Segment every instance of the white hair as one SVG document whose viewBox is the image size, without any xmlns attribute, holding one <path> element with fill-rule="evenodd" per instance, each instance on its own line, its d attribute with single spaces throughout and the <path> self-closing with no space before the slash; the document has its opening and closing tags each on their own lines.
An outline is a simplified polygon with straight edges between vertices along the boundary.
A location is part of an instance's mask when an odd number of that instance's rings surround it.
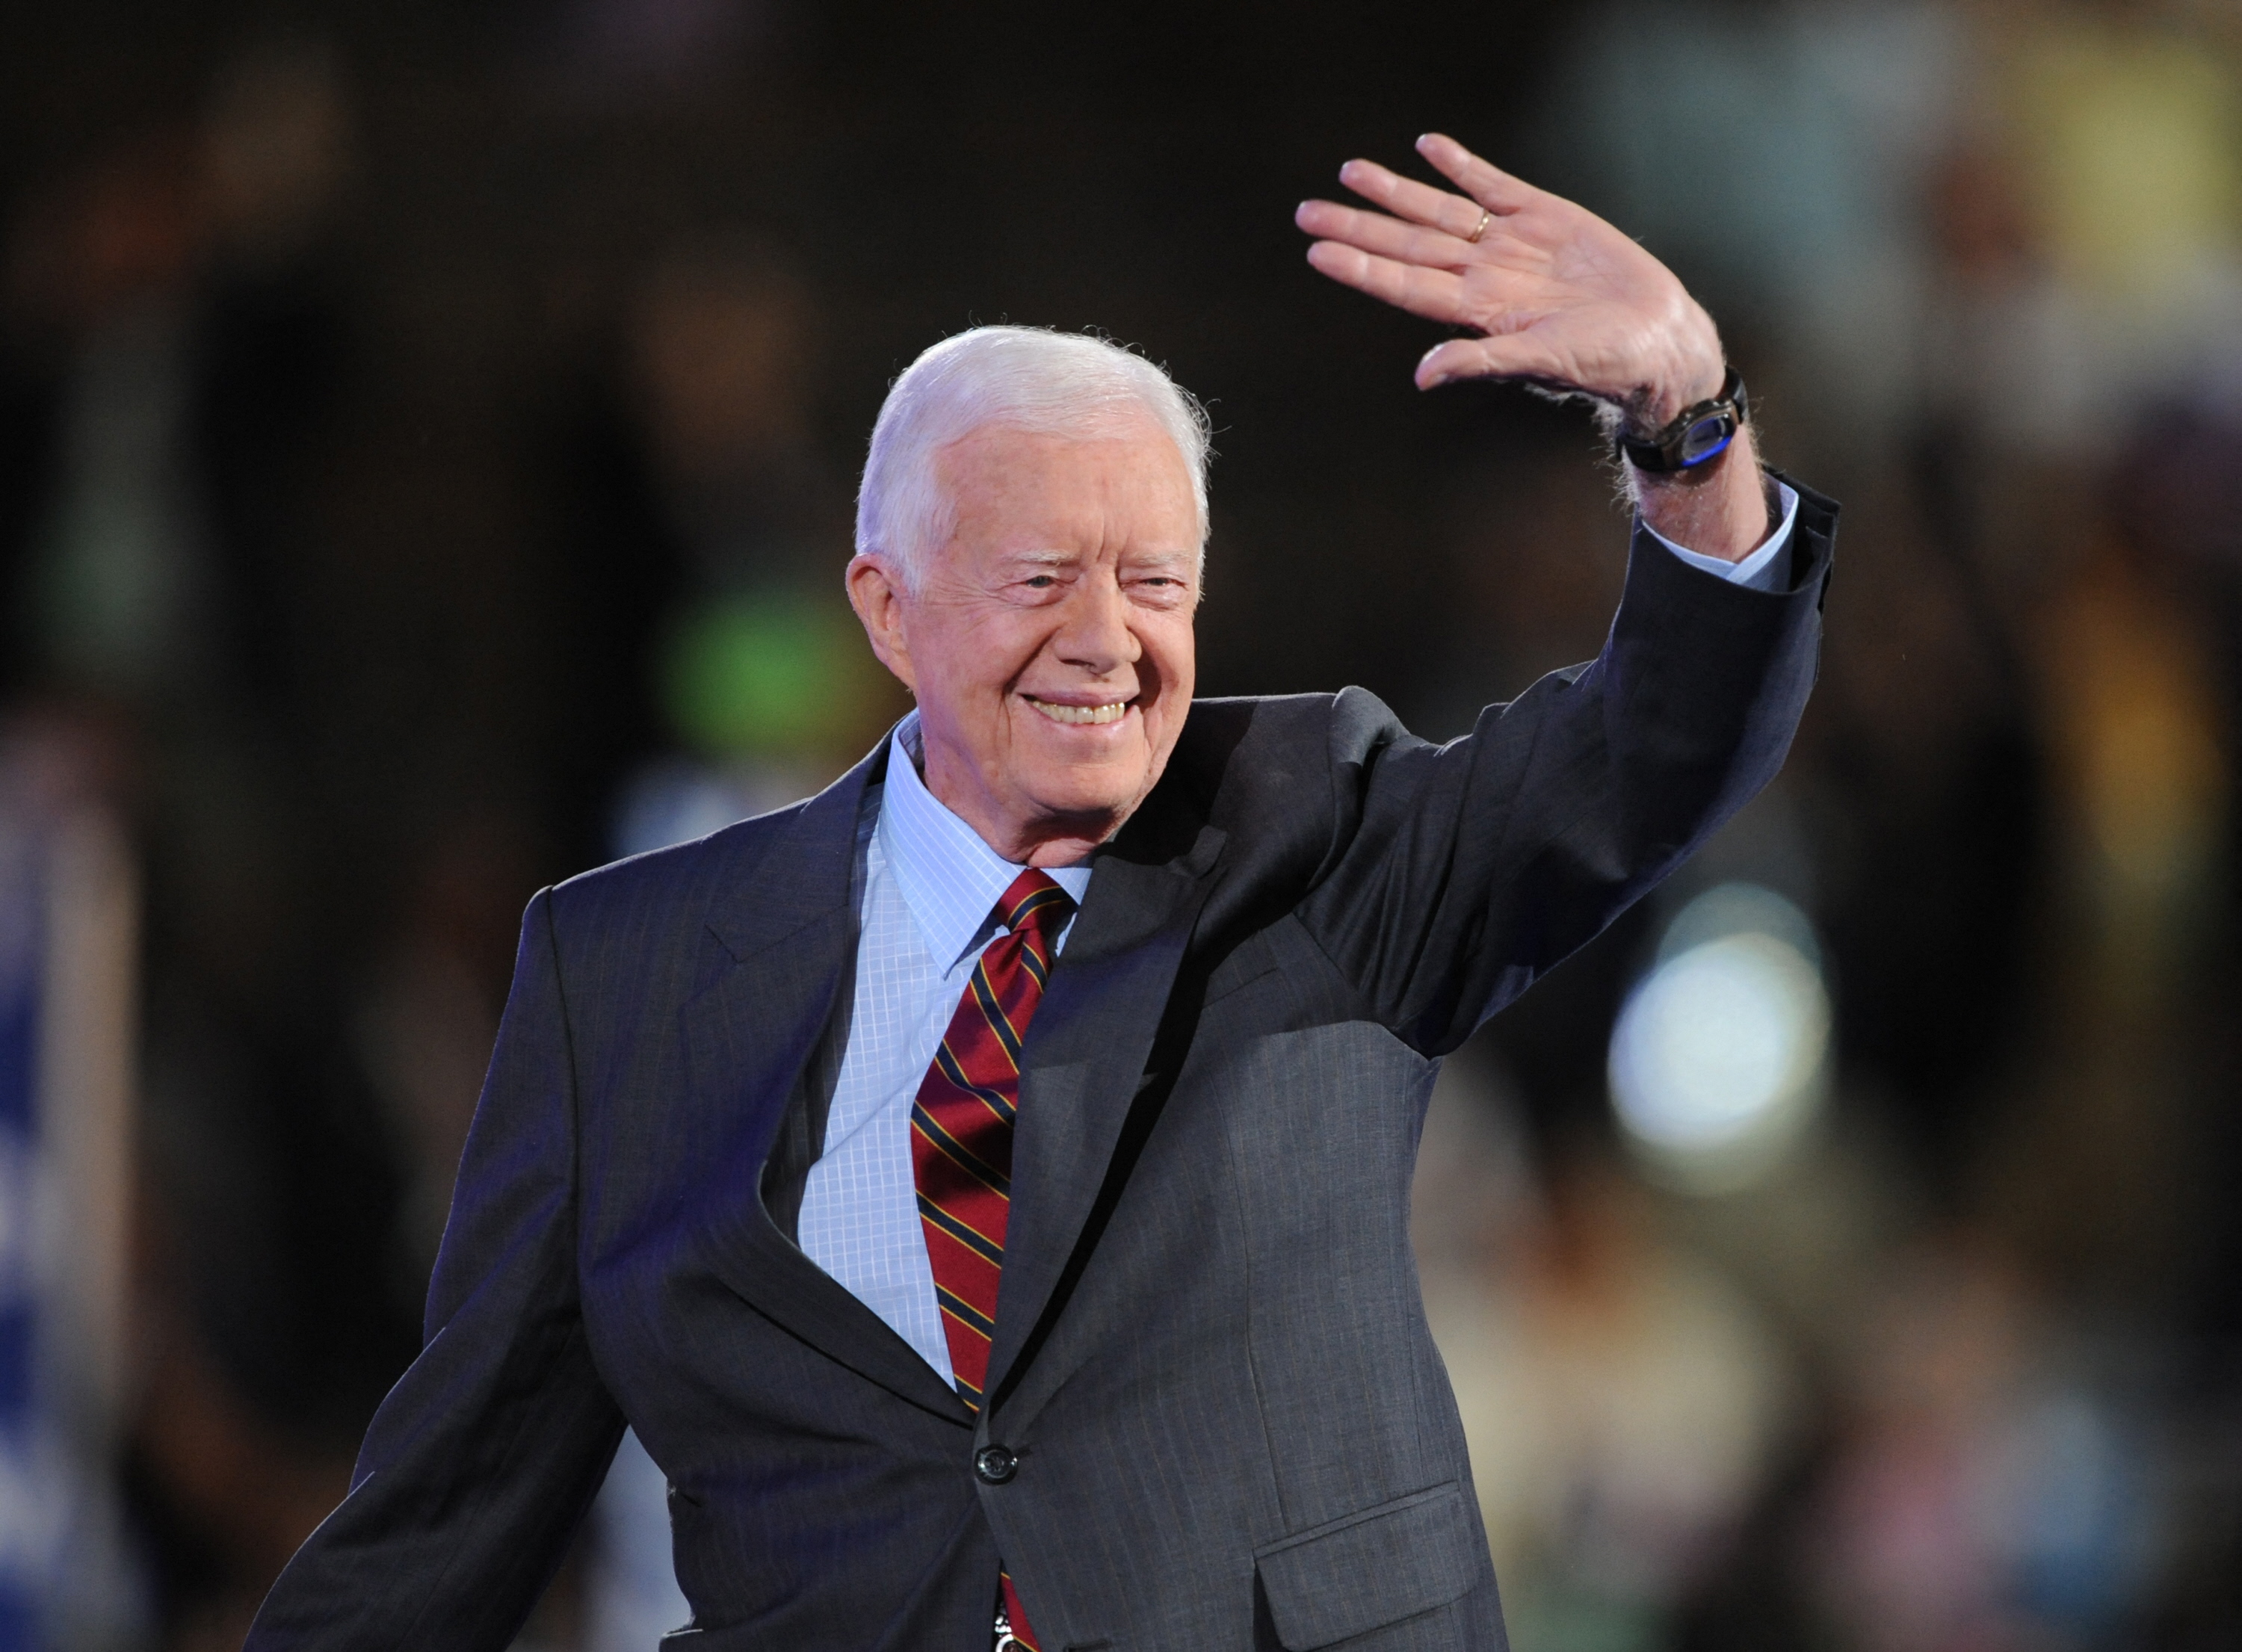
<svg viewBox="0 0 2242 1652">
<path fill-rule="evenodd" d="M 926 349 L 893 384 L 876 422 L 859 492 L 856 531 L 856 552 L 882 554 L 897 564 L 907 587 L 917 586 L 926 555 L 948 542 L 956 525 L 956 508 L 938 477 L 936 458 L 942 448 L 987 426 L 1002 425 L 1044 434 L 1090 437 L 1109 433 L 1136 413 L 1148 414 L 1175 442 L 1191 476 L 1202 561 L 1207 531 L 1208 418 L 1202 406 L 1160 367 L 1124 348 L 1092 336 L 1015 325 L 975 327 Z"/>
</svg>

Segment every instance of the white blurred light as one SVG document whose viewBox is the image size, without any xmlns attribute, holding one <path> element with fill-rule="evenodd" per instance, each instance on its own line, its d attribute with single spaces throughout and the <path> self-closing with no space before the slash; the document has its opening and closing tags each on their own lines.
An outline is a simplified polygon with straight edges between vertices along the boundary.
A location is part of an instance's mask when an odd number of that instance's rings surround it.
<svg viewBox="0 0 2242 1652">
<path fill-rule="evenodd" d="M 1809 1121 L 1825 1092 L 1831 1012 L 1810 922 L 1790 901 L 1756 886 L 1729 883 L 1701 895 L 1673 920 L 1651 972 L 1633 989 L 1614 1027 L 1608 1071 L 1614 1107 L 1631 1142 L 1657 1172 L 1696 1191 L 1725 1191 L 1747 1184 L 1773 1167 Z"/>
</svg>

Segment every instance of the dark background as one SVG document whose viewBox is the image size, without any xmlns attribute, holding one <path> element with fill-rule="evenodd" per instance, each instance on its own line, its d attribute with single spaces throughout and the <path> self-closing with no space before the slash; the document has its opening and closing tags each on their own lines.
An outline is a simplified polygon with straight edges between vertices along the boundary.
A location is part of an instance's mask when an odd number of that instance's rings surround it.
<svg viewBox="0 0 2242 1652">
<path fill-rule="evenodd" d="M 1353 154 L 1400 164 L 1436 128 L 1640 234 L 1710 306 L 1759 401 L 1767 456 L 1848 504 L 1824 678 L 1789 772 L 1681 893 L 1740 876 L 1783 893 L 1816 926 L 1836 1010 L 1831 1100 L 1807 1143 L 1741 1191 L 1677 1192 L 1613 1127 L 1603 1086 L 1612 1016 L 1680 895 L 1629 919 L 1488 1030 L 1447 1092 L 1490 1177 L 1424 1194 L 1462 1237 L 1424 1265 L 1467 1417 L 1520 1649 L 2221 1647 L 2242 1634 L 2242 1366 L 2236 1361 L 2234 766 L 2242 141 L 2236 29 L 2221 7 L 1849 4 L 1052 7 L 588 0 L 570 5 L 18 6 L 0 20 L 0 679 L 19 738 L 62 750 L 131 833 L 145 886 L 132 1358 L 115 1475 L 124 1524 L 108 1644 L 230 1645 L 279 1564 L 339 1493 L 365 1418 L 416 1346 L 419 1300 L 526 898 L 543 883 L 829 779 L 903 706 L 849 643 L 839 591 L 855 467 L 887 383 L 928 343 L 977 321 L 1094 328 L 1140 347 L 1210 404 L 1218 436 L 1200 684 L 1209 694 L 1370 686 L 1432 737 L 1597 645 L 1618 588 L 1627 521 L 1586 412 L 1499 386 L 1417 394 L 1408 370 L 1438 332 L 1316 278 L 1289 217 Z M 531 1633 L 546 1645 L 597 1643 L 600 1546 L 575 1557 Z"/>
</svg>

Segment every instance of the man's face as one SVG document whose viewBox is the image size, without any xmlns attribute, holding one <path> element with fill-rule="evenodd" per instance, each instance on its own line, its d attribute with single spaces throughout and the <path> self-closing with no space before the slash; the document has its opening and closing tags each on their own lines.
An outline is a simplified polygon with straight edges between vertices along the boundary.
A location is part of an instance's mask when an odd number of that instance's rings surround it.
<svg viewBox="0 0 2242 1652">
<path fill-rule="evenodd" d="M 940 450 L 938 472 L 957 513 L 951 541 L 928 557 L 918 591 L 908 592 L 883 558 L 860 555 L 849 568 L 849 592 L 879 656 L 916 694 L 920 712 L 929 789 L 1009 859 L 1037 865 L 1068 865 L 1112 834 L 1153 787 L 1175 744 L 1194 688 L 1198 532 L 1191 476 L 1173 440 L 1146 416 L 1094 438 L 1057 437 L 990 425 Z"/>
</svg>

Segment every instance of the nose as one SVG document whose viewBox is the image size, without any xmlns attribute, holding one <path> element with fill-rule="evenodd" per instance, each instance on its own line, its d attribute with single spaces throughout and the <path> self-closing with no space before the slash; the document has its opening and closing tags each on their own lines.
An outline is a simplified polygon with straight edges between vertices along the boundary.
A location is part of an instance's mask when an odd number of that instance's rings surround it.
<svg viewBox="0 0 2242 1652">
<path fill-rule="evenodd" d="M 1101 679 L 1133 665 L 1142 655 L 1144 647 L 1129 624 L 1129 609 L 1114 573 L 1101 569 L 1096 576 L 1084 581 L 1068 602 L 1064 623 L 1052 639 L 1052 650 L 1063 662 Z"/>
</svg>

